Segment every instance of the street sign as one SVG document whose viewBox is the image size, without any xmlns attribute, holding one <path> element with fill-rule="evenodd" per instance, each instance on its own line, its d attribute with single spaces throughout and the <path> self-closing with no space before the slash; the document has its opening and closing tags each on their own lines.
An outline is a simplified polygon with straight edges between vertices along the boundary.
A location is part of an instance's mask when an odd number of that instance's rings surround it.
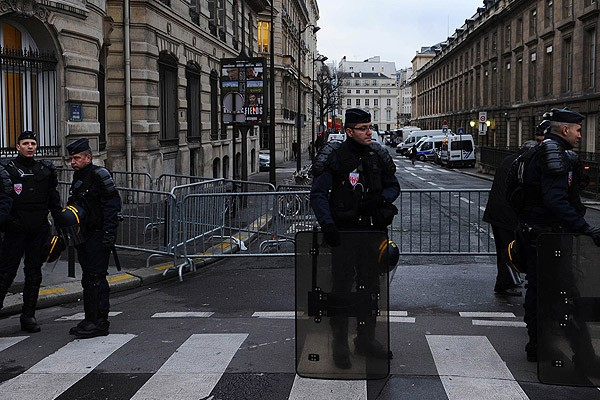
<svg viewBox="0 0 600 400">
<path fill-rule="evenodd" d="M 442 131 L 445 135 L 448 131 L 448 128 L 449 127 L 445 126 L 442 128 Z"/>
<path fill-rule="evenodd" d="M 244 100 L 241 94 L 237 92 L 231 92 L 223 95 L 223 122 L 227 124 L 228 123 L 236 122 L 241 123 L 245 122 L 246 117 L 242 109 L 244 105 Z"/>
<path fill-rule="evenodd" d="M 465 130 L 464 127 L 460 127 L 457 129 L 457 133 L 460 135 L 461 135 L 465 134 Z"/>
<path fill-rule="evenodd" d="M 481 123 L 485 123 L 487 120 L 487 112 L 479 112 L 479 122 Z"/>
</svg>

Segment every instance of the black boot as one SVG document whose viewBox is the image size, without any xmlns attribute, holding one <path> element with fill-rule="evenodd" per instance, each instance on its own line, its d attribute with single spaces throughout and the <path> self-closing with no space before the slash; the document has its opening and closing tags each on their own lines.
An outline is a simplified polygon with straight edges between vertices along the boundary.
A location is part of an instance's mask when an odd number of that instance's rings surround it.
<svg viewBox="0 0 600 400">
<path fill-rule="evenodd" d="M 41 330 L 35 318 L 35 314 L 41 281 L 42 279 L 41 274 L 29 277 L 26 277 L 23 292 L 23 300 L 22 313 L 20 317 L 21 330 L 31 333 L 39 332 Z"/>
<path fill-rule="evenodd" d="M 70 333 L 81 339 L 91 338 L 101 336 L 107 336 L 109 333 L 108 308 L 108 284 L 104 276 L 92 274 L 88 275 L 82 278 L 82 283 L 84 290 L 84 301 L 85 319 L 75 327 L 70 329 Z"/>
<path fill-rule="evenodd" d="M 375 339 L 375 326 L 376 322 L 375 317 L 369 317 L 364 321 L 359 321 L 357 332 L 357 336 L 354 340 L 355 348 L 355 354 L 362 356 L 380 359 L 393 359 L 393 353 L 384 347 L 379 341 Z"/>
<path fill-rule="evenodd" d="M 342 369 L 350 369 L 352 365 L 350 358 L 350 353 L 348 341 L 348 317 L 331 317 L 330 324 L 332 331 L 333 340 L 332 343 L 333 360 L 336 367 Z"/>
</svg>

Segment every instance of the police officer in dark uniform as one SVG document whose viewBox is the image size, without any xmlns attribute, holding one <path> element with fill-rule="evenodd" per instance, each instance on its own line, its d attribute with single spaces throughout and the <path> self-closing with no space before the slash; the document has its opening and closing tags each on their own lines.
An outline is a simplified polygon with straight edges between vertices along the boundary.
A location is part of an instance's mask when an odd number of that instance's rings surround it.
<svg viewBox="0 0 600 400">
<path fill-rule="evenodd" d="M 24 256 L 24 270 L 25 278 L 23 292 L 23 305 L 20 319 L 21 329 L 28 332 L 39 332 L 40 328 L 35 318 L 35 313 L 42 276 L 41 268 L 43 264 L 43 246 L 50 234 L 48 218 L 49 210 L 55 218 L 61 209 L 60 195 L 57 190 L 58 181 L 55 166 L 48 160 L 37 161 L 33 158 L 37 148 L 37 138 L 35 132 L 25 131 L 19 135 L 16 147 L 18 154 L 15 159 L 4 159 L 0 161 L 0 178 L 2 182 L 4 200 L 0 201 L 5 207 L 8 203 L 7 196 L 12 204 L 8 216 L 0 215 L 5 221 L 2 225 L 4 236 L 0 250 L 0 308 L 15 277 L 22 257 Z"/>
<path fill-rule="evenodd" d="M 81 138 L 67 146 L 71 165 L 75 171 L 73 177 L 68 204 L 74 208 L 62 210 L 64 215 L 73 210 L 83 216 L 81 225 L 83 237 L 75 245 L 82 270 L 82 279 L 85 319 L 76 326 L 70 329 L 70 333 L 80 338 L 89 338 L 109 335 L 109 286 L 107 280 L 109 259 L 111 252 L 114 248 L 119 220 L 118 215 L 121 209 L 121 199 L 109 171 L 105 168 L 92 164 L 93 155 L 87 138 Z M 66 215 L 61 218 L 66 220 Z M 63 226 L 68 223 L 63 222 Z"/>
<path fill-rule="evenodd" d="M 391 224 L 397 209 L 393 203 L 400 193 L 400 186 L 395 175 L 396 167 L 387 150 L 371 139 L 371 114 L 360 109 L 348 109 L 345 114 L 345 131 L 348 139 L 343 142 L 333 141 L 324 146 L 317 156 L 313 168 L 314 179 L 310 195 L 310 202 L 323 233 L 325 242 L 332 247 L 332 259 L 333 291 L 342 292 L 350 292 L 355 279 L 359 280 L 361 276 L 360 265 L 370 262 L 360 258 L 374 253 L 371 249 L 366 249 L 358 243 L 353 265 L 339 260 L 348 258 L 336 253 L 340 247 L 340 231 L 360 231 L 371 230 L 387 232 L 387 226 Z M 333 359 L 337 368 L 346 369 L 351 368 L 348 340 L 348 317 L 330 317 L 333 339 Z M 378 341 L 374 340 L 375 318 L 368 317 L 365 324 L 359 325 L 354 343 L 356 353 L 378 358 L 388 358 L 389 354 Z M 378 282 L 366 282 L 367 285 L 378 288 Z"/>
<path fill-rule="evenodd" d="M 600 246 L 600 228 L 590 226 L 585 219 L 577 201 L 581 183 L 574 170 L 576 166 L 569 152 L 578 145 L 581 138 L 581 123 L 585 117 L 577 112 L 564 109 L 554 109 L 543 117 L 551 122 L 542 143 L 533 152 L 522 176 L 523 188 L 520 204 L 516 204 L 516 210 L 520 224 L 518 235 L 522 238 L 525 258 L 528 284 L 524 303 L 525 311 L 524 321 L 527 325 L 529 341 L 526 347 L 527 359 L 531 361 L 537 361 L 537 265 L 536 237 L 543 232 L 577 232 L 591 236 L 596 244 Z M 587 356 L 594 357 L 593 352 Z"/>
</svg>

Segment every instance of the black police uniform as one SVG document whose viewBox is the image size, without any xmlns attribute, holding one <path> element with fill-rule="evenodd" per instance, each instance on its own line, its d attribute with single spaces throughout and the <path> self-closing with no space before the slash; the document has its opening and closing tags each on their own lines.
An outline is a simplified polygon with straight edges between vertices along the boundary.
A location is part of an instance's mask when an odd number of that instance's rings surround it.
<svg viewBox="0 0 600 400">
<path fill-rule="evenodd" d="M 517 206 L 518 219 L 520 224 L 518 235 L 523 243 L 527 277 L 528 282 L 524 304 L 525 312 L 524 320 L 528 327 L 529 342 L 526 347 L 528 360 L 533 361 L 537 360 L 537 261 L 536 240 L 538 235 L 544 232 L 579 232 L 592 236 L 595 242 L 600 243 L 600 234 L 585 221 L 580 206 L 581 202 L 578 193 L 580 186 L 578 174 L 574 173 L 575 165 L 572 157 L 567 152 L 573 148 L 565 139 L 550 132 L 546 132 L 546 138 L 536 149 L 523 174 L 523 193 L 522 198 L 525 203 Z M 554 109 L 546 117 L 552 121 L 580 124 L 584 117 L 571 111 Z"/>
<path fill-rule="evenodd" d="M 361 267 L 371 265 L 376 254 L 375 250 L 358 245 L 354 257 L 341 256 L 339 231 L 360 231 L 371 230 L 386 231 L 397 211 L 393 203 L 400 193 L 400 187 L 395 174 L 396 167 L 387 150 L 377 143 L 373 142 L 369 146 L 361 145 L 349 137 L 345 142 L 330 142 L 320 151 L 313 166 L 314 177 L 310 195 L 311 206 L 322 229 L 326 242 L 332 246 L 332 291 L 337 292 L 350 292 L 355 281 L 377 291 L 379 282 L 365 282 L 365 276 L 374 275 L 365 273 Z M 333 358 L 337 367 L 345 369 L 350 368 L 348 337 L 348 317 L 331 317 L 330 321 L 333 337 Z M 383 349 L 380 343 L 374 341 L 375 317 L 369 317 L 358 327 L 354 351 L 376 357 L 388 357 L 387 350 Z M 357 116 L 349 116 L 348 109 L 346 116 L 346 124 L 353 122 L 370 122 L 370 115 L 361 110 L 357 110 Z M 354 259 L 354 265 L 340 262 L 341 259 Z"/>
<path fill-rule="evenodd" d="M 12 205 L 10 212 L 2 226 L 5 233 L 0 250 L 0 307 L 15 277 L 22 257 L 24 256 L 24 280 L 22 314 L 20 320 L 22 330 L 37 333 L 40 329 L 34 316 L 40 287 L 42 280 L 43 246 L 49 235 L 48 211 L 55 217 L 61 210 L 60 196 L 57 190 L 58 181 L 55 167 L 49 160 L 38 161 L 19 154 L 15 159 L 0 161 L 0 177 L 3 183 L 3 193 L 11 199 Z M 35 134 L 25 131 L 18 140 L 35 139 Z"/>
<path fill-rule="evenodd" d="M 84 241 L 75 246 L 82 271 L 82 279 L 85 319 L 69 331 L 80 338 L 89 338 L 99 336 L 108 335 L 109 323 L 108 319 L 109 309 L 109 286 L 107 281 L 109 258 L 115 243 L 121 207 L 121 199 L 109 171 L 105 168 L 91 164 L 84 168 L 74 172 L 68 204 L 82 208 L 85 212 L 82 229 L 84 233 Z M 71 155 L 79 153 L 89 148 L 87 140 L 80 139 L 67 147 Z"/>
</svg>

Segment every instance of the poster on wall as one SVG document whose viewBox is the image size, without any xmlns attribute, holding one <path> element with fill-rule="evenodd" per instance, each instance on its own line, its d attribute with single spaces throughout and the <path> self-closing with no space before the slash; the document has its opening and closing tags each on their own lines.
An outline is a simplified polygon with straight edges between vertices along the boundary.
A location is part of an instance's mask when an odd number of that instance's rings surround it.
<svg viewBox="0 0 600 400">
<path fill-rule="evenodd" d="M 264 106 L 265 102 L 265 73 L 266 58 L 261 57 L 259 58 L 238 58 L 222 59 L 220 64 L 221 72 L 221 90 L 222 122 L 225 124 L 231 124 L 235 122 L 255 125 L 264 123 L 266 115 Z"/>
</svg>

